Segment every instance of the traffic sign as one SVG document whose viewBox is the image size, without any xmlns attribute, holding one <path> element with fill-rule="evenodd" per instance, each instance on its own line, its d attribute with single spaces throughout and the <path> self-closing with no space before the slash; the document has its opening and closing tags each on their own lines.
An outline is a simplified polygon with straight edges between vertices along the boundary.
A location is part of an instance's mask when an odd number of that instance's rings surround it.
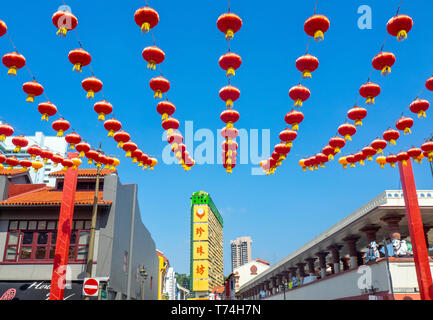
<svg viewBox="0 0 433 320">
<path fill-rule="evenodd" d="M 85 278 L 83 284 L 83 295 L 88 296 L 98 296 L 99 286 L 99 281 L 98 279 L 90 278 Z"/>
</svg>

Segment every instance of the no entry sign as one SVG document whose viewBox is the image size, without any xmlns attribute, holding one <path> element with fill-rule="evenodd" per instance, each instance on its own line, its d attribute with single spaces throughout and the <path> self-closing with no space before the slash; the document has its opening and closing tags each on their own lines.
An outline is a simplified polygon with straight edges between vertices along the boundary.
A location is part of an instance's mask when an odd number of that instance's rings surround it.
<svg viewBox="0 0 433 320">
<path fill-rule="evenodd" d="M 83 295 L 88 296 L 98 296 L 99 286 L 99 280 L 92 278 L 85 278 L 83 284 Z"/>
</svg>

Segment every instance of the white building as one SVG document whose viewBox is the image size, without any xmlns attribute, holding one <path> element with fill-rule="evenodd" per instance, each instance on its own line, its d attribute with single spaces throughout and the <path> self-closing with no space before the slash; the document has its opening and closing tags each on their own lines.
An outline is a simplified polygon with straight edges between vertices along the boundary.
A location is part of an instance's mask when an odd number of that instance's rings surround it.
<svg viewBox="0 0 433 320">
<path fill-rule="evenodd" d="M 169 267 L 166 274 L 165 278 L 164 289 L 164 294 L 167 294 L 167 300 L 176 300 L 176 285 L 177 285 L 174 268 L 173 267 Z"/>
<path fill-rule="evenodd" d="M 235 240 L 230 241 L 231 250 L 231 254 L 232 272 L 236 268 L 251 261 L 252 257 L 252 242 L 251 237 L 248 236 L 244 237 L 240 237 Z"/>
<path fill-rule="evenodd" d="M 36 132 L 34 136 L 24 136 L 29 142 L 28 147 L 35 145 L 39 146 L 42 149 L 48 149 L 54 153 L 58 153 L 64 157 L 66 156 L 68 144 L 63 137 L 51 136 L 46 136 L 41 132 Z M 44 167 L 35 173 L 33 169 L 29 171 L 33 183 L 38 184 L 44 183 L 50 186 L 54 186 L 56 181 L 55 177 L 51 177 L 48 175 L 52 172 L 60 170 L 62 166 L 53 167 L 53 162 L 50 159 Z M 13 156 L 20 160 L 24 158 L 28 158 L 29 156 L 26 151 L 27 147 L 22 149 L 19 153 L 14 153 L 13 151 L 15 147 L 12 142 L 12 138 L 17 135 L 6 138 L 5 142 L 0 142 L 0 151 L 7 156 Z"/>
<path fill-rule="evenodd" d="M 387 190 L 292 253 L 256 277 L 241 285 L 236 295 L 241 299 L 291 300 L 304 299 L 362 299 L 405 300 L 420 299 L 420 295 L 414 261 L 411 251 L 411 242 L 404 197 L 402 190 Z M 433 190 L 417 190 L 417 194 L 427 248 L 432 248 L 433 216 Z M 433 272 L 433 250 L 428 250 L 430 266 Z M 408 249 L 403 251 L 403 240 Z"/>
</svg>

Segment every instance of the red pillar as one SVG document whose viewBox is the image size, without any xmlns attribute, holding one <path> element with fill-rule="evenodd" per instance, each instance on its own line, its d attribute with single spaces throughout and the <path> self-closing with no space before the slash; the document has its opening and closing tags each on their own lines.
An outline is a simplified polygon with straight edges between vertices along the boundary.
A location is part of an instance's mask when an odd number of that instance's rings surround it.
<svg viewBox="0 0 433 320">
<path fill-rule="evenodd" d="M 51 283 L 50 295 L 49 300 L 63 300 L 64 296 L 64 290 L 66 282 L 66 272 L 67 268 L 72 224 L 74 209 L 76 186 L 77 185 L 78 169 L 74 169 L 70 168 L 65 172 L 62 199 L 58 224 L 57 236 L 55 253 Z M 68 159 L 79 157 L 79 153 L 68 153 Z"/>
<path fill-rule="evenodd" d="M 412 167 L 411 160 L 408 160 L 406 167 L 399 162 L 399 168 L 406 209 L 408 224 L 412 245 L 420 295 L 422 300 L 433 300 L 433 288 L 431 272 L 428 258 L 428 254 L 425 239 L 424 230 L 419 207 L 415 183 Z"/>
</svg>

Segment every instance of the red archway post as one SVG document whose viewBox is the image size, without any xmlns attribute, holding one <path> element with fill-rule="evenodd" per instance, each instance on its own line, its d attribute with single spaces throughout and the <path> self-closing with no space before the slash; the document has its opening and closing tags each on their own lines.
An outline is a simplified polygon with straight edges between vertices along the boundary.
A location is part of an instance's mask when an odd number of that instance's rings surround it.
<svg viewBox="0 0 433 320">
<path fill-rule="evenodd" d="M 412 243 L 413 253 L 420 295 L 422 300 L 433 300 L 433 288 L 431 272 L 423 225 L 420 212 L 414 177 L 411 160 L 408 160 L 405 167 L 400 161 L 398 164 L 404 197 L 409 230 Z"/>
<path fill-rule="evenodd" d="M 75 197 L 78 174 L 78 168 L 74 169 L 70 168 L 65 172 L 62 199 L 58 224 L 57 231 L 56 246 L 51 283 L 49 300 L 63 300 L 64 296 L 64 291 L 66 283 L 66 276 L 68 261 L 71 232 L 74 211 Z M 76 158 L 80 155 L 77 153 L 68 153 L 68 159 Z"/>
</svg>

